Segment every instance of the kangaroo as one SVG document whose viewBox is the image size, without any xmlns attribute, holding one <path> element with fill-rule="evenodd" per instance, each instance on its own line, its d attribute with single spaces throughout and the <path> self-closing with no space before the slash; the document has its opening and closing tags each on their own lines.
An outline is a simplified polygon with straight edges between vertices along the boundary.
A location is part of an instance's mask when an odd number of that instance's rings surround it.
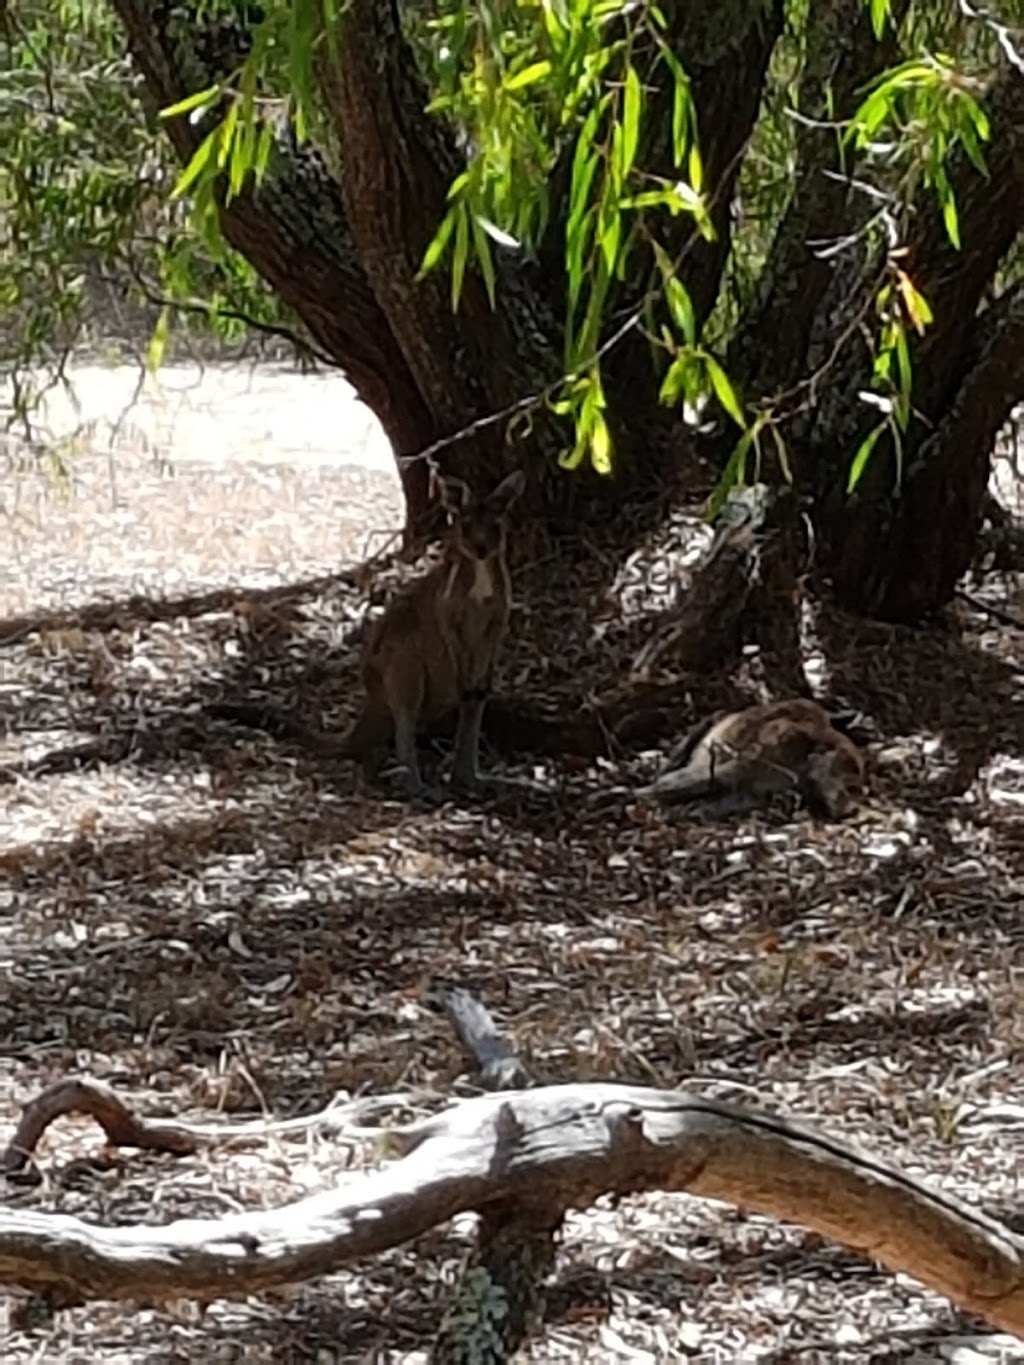
<svg viewBox="0 0 1024 1365">
<path fill-rule="evenodd" d="M 379 771 L 382 752 L 392 740 L 407 792 L 415 796 L 424 790 L 415 743 L 418 731 L 447 712 L 459 711 L 451 777 L 453 785 L 467 790 L 479 786 L 479 746 L 482 718 L 510 611 L 511 585 L 506 558 L 507 512 L 526 484 L 521 470 L 505 477 L 487 497 L 477 500 L 465 485 L 459 485 L 461 506 L 451 504 L 454 481 L 442 486 L 441 497 L 450 518 L 439 563 L 394 598 L 368 633 L 361 664 L 365 698 L 362 712 L 340 747 L 341 756 L 359 759 L 370 779 Z"/>
<path fill-rule="evenodd" d="M 640 798 L 667 804 L 718 795 L 721 809 L 742 810 L 771 795 L 795 791 L 813 813 L 840 819 L 849 809 L 851 791 L 860 791 L 864 780 L 864 759 L 857 747 L 831 724 L 828 714 L 817 704 L 806 699 L 791 699 L 710 717 L 695 726 L 669 761 L 684 765 L 666 772 L 636 793 Z"/>
</svg>

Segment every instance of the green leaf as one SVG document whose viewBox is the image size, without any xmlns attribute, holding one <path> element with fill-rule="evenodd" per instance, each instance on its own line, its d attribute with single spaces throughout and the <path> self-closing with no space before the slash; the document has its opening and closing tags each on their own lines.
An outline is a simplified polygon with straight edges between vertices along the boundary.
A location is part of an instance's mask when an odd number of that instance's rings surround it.
<svg viewBox="0 0 1024 1365">
<path fill-rule="evenodd" d="M 145 359 L 146 369 L 151 373 L 155 373 L 162 363 L 170 330 L 170 310 L 166 306 L 161 309 L 148 344 Z"/>
<path fill-rule="evenodd" d="M 716 359 L 709 354 L 705 354 L 704 360 L 712 387 L 719 402 L 728 415 L 742 428 L 746 426 L 741 404 L 725 371 Z"/>
<path fill-rule="evenodd" d="M 233 142 L 239 114 L 239 101 L 232 101 L 220 126 L 220 136 L 217 157 L 217 164 L 219 171 L 224 168 L 232 151 Z"/>
<path fill-rule="evenodd" d="M 849 472 L 846 490 L 848 494 L 853 493 L 861 479 L 877 443 L 881 435 L 887 427 L 887 422 L 883 421 L 869 432 L 863 440 L 855 453 Z"/>
<path fill-rule="evenodd" d="M 447 212 L 441 222 L 436 233 L 426 249 L 416 276 L 417 281 L 422 280 L 439 262 L 445 251 L 455 226 L 455 222 L 460 210 L 457 204 Z"/>
<path fill-rule="evenodd" d="M 707 521 L 713 521 L 723 508 L 732 489 L 746 481 L 746 466 L 747 456 L 756 436 L 756 426 L 751 426 L 742 433 L 731 453 L 722 474 L 709 499 L 706 517 Z"/>
<path fill-rule="evenodd" d="M 674 324 L 690 346 L 696 346 L 696 317 L 688 291 L 675 275 L 671 275 L 665 280 L 667 299 Z"/>
<path fill-rule="evenodd" d="M 551 74 L 553 64 L 548 60 L 541 60 L 530 64 L 503 82 L 503 86 L 506 91 L 515 91 L 541 80 Z"/>
<path fill-rule="evenodd" d="M 639 78 L 635 68 L 630 64 L 626 73 L 622 122 L 621 173 L 624 181 L 633 165 L 638 145 L 640 120 L 642 104 L 642 91 Z"/>
<path fill-rule="evenodd" d="M 617 212 L 611 211 L 604 218 L 601 225 L 599 242 L 609 274 L 614 274 L 618 260 L 621 235 L 621 217 Z"/>
<path fill-rule="evenodd" d="M 218 83 L 191 95 L 159 111 L 159 118 L 165 120 L 173 118 L 214 102 L 220 94 L 223 87 Z"/>
<path fill-rule="evenodd" d="M 599 475 L 607 476 L 612 472 L 611 449 L 611 440 L 605 417 L 599 412 L 595 412 L 590 434 L 591 465 Z"/>
<path fill-rule="evenodd" d="M 688 361 L 687 356 L 680 356 L 673 361 L 665 375 L 659 391 L 659 403 L 665 406 L 672 406 L 677 403 L 684 390 L 685 374 Z"/>
<path fill-rule="evenodd" d="M 677 57 L 667 47 L 661 50 L 663 58 L 673 78 L 673 101 L 672 126 L 673 164 L 678 168 L 682 163 L 686 152 L 693 112 L 689 81 L 684 70 Z"/>
<path fill-rule="evenodd" d="M 475 215 L 471 218 L 474 245 L 480 270 L 483 277 L 492 312 L 496 305 L 496 284 L 494 263 L 489 240 L 481 223 Z"/>
<path fill-rule="evenodd" d="M 264 120 L 261 125 L 253 163 L 253 168 L 257 181 L 261 180 L 266 172 L 274 142 L 273 127 L 269 120 Z"/>
<path fill-rule="evenodd" d="M 918 291 L 909 277 L 900 270 L 898 277 L 898 285 L 904 309 L 919 336 L 933 320 L 933 313 L 925 297 Z"/>
<path fill-rule="evenodd" d="M 870 0 L 870 14 L 873 31 L 876 40 L 881 40 L 884 32 L 886 20 L 888 16 L 889 8 L 888 0 Z"/>
<path fill-rule="evenodd" d="M 947 234 L 952 245 L 959 251 L 961 243 L 960 239 L 958 215 L 954 196 L 950 188 L 949 192 L 941 194 L 942 215 Z"/>
<path fill-rule="evenodd" d="M 457 312 L 459 304 L 468 256 L 469 244 L 469 210 L 464 203 L 456 207 L 457 218 L 451 279 L 451 303 L 453 312 Z"/>
<path fill-rule="evenodd" d="M 220 138 L 220 128 L 218 125 L 205 136 L 179 177 L 171 193 L 171 199 L 179 199 L 212 165 Z"/>
<path fill-rule="evenodd" d="M 981 148 L 976 129 L 970 121 L 965 121 L 960 128 L 959 133 L 965 152 L 977 171 L 986 178 L 988 178 L 988 169 Z"/>
</svg>

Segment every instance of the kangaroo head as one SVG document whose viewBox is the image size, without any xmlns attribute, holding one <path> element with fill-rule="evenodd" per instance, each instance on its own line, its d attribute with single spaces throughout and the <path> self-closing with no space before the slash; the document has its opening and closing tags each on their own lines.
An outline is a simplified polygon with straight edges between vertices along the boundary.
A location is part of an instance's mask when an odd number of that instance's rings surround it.
<svg viewBox="0 0 1024 1365">
<path fill-rule="evenodd" d="M 457 554 L 469 559 L 485 561 L 503 554 L 506 540 L 508 510 L 521 493 L 525 484 L 525 477 L 520 469 L 505 477 L 489 495 L 482 499 L 476 499 L 465 484 L 455 485 L 461 497 L 461 505 L 455 508 L 449 495 L 445 495 L 445 504 L 449 512 L 451 545 Z M 447 481 L 447 490 L 453 489 L 453 481 Z"/>
<path fill-rule="evenodd" d="M 864 770 L 862 758 L 852 745 L 846 746 L 837 746 L 812 753 L 807 764 L 808 795 L 811 799 L 809 804 L 822 806 L 830 815 L 842 817 L 849 810 L 852 797 L 862 791 L 864 783 Z"/>
</svg>

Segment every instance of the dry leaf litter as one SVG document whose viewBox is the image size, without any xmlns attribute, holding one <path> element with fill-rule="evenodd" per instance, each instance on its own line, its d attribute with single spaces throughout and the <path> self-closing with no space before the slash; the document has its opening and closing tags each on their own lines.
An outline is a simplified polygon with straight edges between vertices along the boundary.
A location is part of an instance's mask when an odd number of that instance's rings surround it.
<svg viewBox="0 0 1024 1365">
<path fill-rule="evenodd" d="M 807 619 L 810 678 L 851 701 L 874 726 L 872 799 L 856 819 L 834 827 L 775 813 L 732 821 L 584 808 L 586 794 L 654 771 L 657 753 L 625 754 L 596 766 L 525 759 L 502 770 L 541 783 L 546 792 L 415 810 L 289 744 L 204 718 L 203 705 L 222 696 L 266 698 L 340 731 L 358 703 L 357 645 L 371 580 L 357 568 L 401 523 L 397 485 L 381 435 L 341 382 L 267 368 L 169 372 L 136 408 L 123 372 L 91 372 L 77 440 L 58 444 L 68 476 L 24 467 L 7 483 L 0 665 L 4 765 L 82 747 L 83 763 L 4 786 L 0 811 L 0 1114 L 8 1132 L 25 1102 L 63 1075 L 93 1073 L 143 1113 L 206 1121 L 313 1114 L 339 1096 L 408 1091 L 424 1109 L 472 1088 L 448 1024 L 424 1001 L 423 986 L 440 979 L 473 989 L 506 1025 L 539 1080 L 615 1079 L 697 1090 L 799 1116 L 891 1160 L 1019 1227 L 1024 1164 L 1024 635 L 981 607 L 1024 615 L 1020 576 L 985 577 L 934 631 L 896 630 L 819 611 Z M 1024 1350 L 927 1292 L 801 1230 L 706 1201 L 655 1194 L 572 1214 L 565 1228 L 546 1320 L 531 1361 L 855 1362 L 1024 1360 Z M 412 1361 L 424 1359 L 473 1234 L 468 1216 L 411 1245 L 313 1284 L 208 1308 L 95 1304 L 28 1321 L 18 1295 L 0 1301 L 5 1361 Z M 7 1202 L 121 1225 L 268 1207 L 326 1188 L 376 1152 L 312 1129 L 182 1159 L 106 1149 L 91 1122 L 67 1117 L 49 1129 L 36 1154 L 43 1183 L 6 1190 Z M 613 685 L 698 554 L 706 536 L 696 503 L 605 583 L 599 564 L 572 604 L 552 597 L 550 564 L 522 575 L 501 687 L 556 707 Z M 385 563 L 373 601 L 399 572 Z"/>
</svg>

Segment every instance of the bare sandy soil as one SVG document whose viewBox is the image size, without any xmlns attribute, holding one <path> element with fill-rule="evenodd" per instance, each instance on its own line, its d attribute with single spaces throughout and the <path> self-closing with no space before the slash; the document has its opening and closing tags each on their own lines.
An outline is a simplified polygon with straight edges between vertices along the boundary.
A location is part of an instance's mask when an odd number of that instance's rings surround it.
<svg viewBox="0 0 1024 1365">
<path fill-rule="evenodd" d="M 0 532 L 8 541 L 0 573 L 0 613 L 14 614 L 36 606 L 126 591 L 182 591 L 208 584 L 278 582 L 364 559 L 393 535 L 401 523 L 400 491 L 390 448 L 375 418 L 340 377 L 305 376 L 283 366 L 238 367 L 223 365 L 169 367 L 152 378 L 131 367 L 106 368 L 98 365 L 72 369 L 73 391 L 51 390 L 42 414 L 39 433 L 50 454 L 3 480 Z M 25 455 L 12 441 L 9 459 Z"/>
</svg>

